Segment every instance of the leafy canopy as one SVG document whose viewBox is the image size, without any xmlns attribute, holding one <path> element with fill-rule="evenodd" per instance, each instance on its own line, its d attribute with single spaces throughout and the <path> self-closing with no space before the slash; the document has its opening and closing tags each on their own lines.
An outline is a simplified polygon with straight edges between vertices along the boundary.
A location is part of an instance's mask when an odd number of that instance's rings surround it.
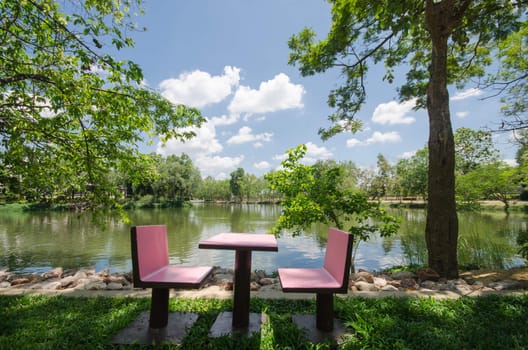
<svg viewBox="0 0 528 350">
<path fill-rule="evenodd" d="M 204 120 L 198 110 L 180 105 L 175 105 L 144 85 L 141 68 L 135 63 L 125 59 L 120 60 L 109 54 L 134 45 L 128 34 L 138 29 L 132 18 L 142 12 L 140 0 L 95 0 L 60 2 L 53 0 L 5 0 L 0 3 L 0 147 L 1 168 L 0 173 L 2 183 L 11 183 L 15 177 L 36 188 L 36 197 L 59 196 L 74 192 L 94 205 L 111 202 L 116 192 L 107 179 L 108 170 L 117 169 L 132 175 L 138 164 L 149 160 L 139 154 L 138 143 L 161 134 L 162 141 L 172 137 L 183 139 L 193 137 L 192 133 L 177 131 L 186 126 L 201 124 Z"/>
<path fill-rule="evenodd" d="M 378 202 L 369 202 L 367 195 L 352 188 L 344 186 L 345 181 L 343 169 L 340 165 L 330 162 L 319 162 L 313 165 L 306 165 L 301 162 L 308 148 L 302 144 L 295 148 L 288 150 L 286 159 L 281 163 L 283 169 L 270 173 L 265 176 L 272 190 L 278 191 L 284 195 L 282 202 L 283 210 L 276 225 L 272 230 L 274 234 L 278 234 L 285 229 L 292 229 L 295 236 L 315 223 L 331 224 L 352 234 L 359 240 L 366 240 L 371 234 L 379 232 L 381 236 L 387 236 L 397 232 L 399 226 L 396 218 L 388 214 L 380 207 Z"/>
<path fill-rule="evenodd" d="M 332 25 L 326 38 L 316 40 L 317 34 L 308 27 L 291 37 L 288 44 L 291 50 L 288 63 L 298 65 L 302 75 L 307 76 L 324 72 L 330 69 L 340 69 L 344 82 L 329 93 L 328 105 L 336 110 L 328 118 L 332 126 L 318 130 L 324 140 L 344 131 L 358 131 L 363 123 L 355 117 L 365 102 L 367 94 L 366 88 L 367 74 L 372 65 L 383 64 L 385 68 L 384 80 L 390 83 L 399 82 L 398 93 L 401 100 L 414 100 L 417 108 L 426 108 L 426 91 L 430 76 L 431 52 L 432 48 L 431 31 L 424 20 L 427 0 L 375 1 L 351 0 L 328 0 L 331 4 Z M 526 42 L 526 37 L 521 34 L 526 31 L 526 23 L 522 21 L 523 7 L 522 2 L 489 0 L 471 1 L 443 0 L 451 9 L 454 26 L 448 43 L 447 58 L 447 84 L 462 87 L 472 78 L 485 76 L 487 67 L 492 65 L 498 42 L 502 61 L 510 67 L 502 71 L 502 80 L 510 82 L 513 89 L 520 76 L 526 81 L 526 57 L 519 61 L 517 56 L 505 50 L 514 43 Z M 395 72 L 396 67 L 406 68 L 405 81 L 401 82 Z M 516 96 L 524 100 L 525 95 L 521 93 Z M 515 104 L 510 100 L 510 108 Z M 441 1 L 432 1 L 436 4 Z"/>
</svg>

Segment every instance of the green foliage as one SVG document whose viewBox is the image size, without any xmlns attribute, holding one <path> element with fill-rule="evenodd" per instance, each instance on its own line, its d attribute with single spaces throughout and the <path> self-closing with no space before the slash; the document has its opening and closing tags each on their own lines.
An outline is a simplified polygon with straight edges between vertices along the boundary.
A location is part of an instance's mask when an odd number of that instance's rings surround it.
<svg viewBox="0 0 528 350">
<path fill-rule="evenodd" d="M 3 143 L 0 151 L 2 180 L 12 186 L 20 186 L 31 190 L 23 196 L 29 199 L 45 201 L 62 196 L 71 197 L 80 202 L 87 202 L 93 207 L 111 205 L 119 194 L 106 175 L 112 170 L 133 175 L 137 165 L 145 160 L 139 154 L 137 145 L 147 137 L 161 135 L 162 140 L 174 137 L 184 140 L 194 135 L 177 130 L 190 125 L 200 125 L 204 120 L 198 110 L 174 104 L 142 84 L 143 77 L 140 66 L 128 60 L 116 60 L 109 52 L 133 46 L 133 41 L 127 34 L 137 29 L 132 20 L 140 10 L 141 1 L 83 1 L 73 5 L 52 0 L 34 1 L 20 1 L 9 0 L 0 2 L 0 39 L 2 43 L 0 58 L 0 137 Z"/>
<path fill-rule="evenodd" d="M 508 93 L 502 98 L 503 106 L 502 111 L 505 117 L 501 127 L 503 130 L 524 129 L 527 121 L 526 114 L 528 107 L 528 76 L 526 73 L 528 69 L 528 23 L 525 19 L 521 24 L 520 30 L 508 36 L 499 46 L 498 52 L 501 63 L 501 70 L 496 76 L 490 77 L 489 84 L 493 86 L 499 85 L 500 92 L 505 91 Z"/>
<path fill-rule="evenodd" d="M 277 234 L 286 229 L 292 229 L 294 234 L 298 234 L 315 223 L 329 224 L 349 232 L 360 240 L 367 240 L 370 234 L 377 233 L 385 237 L 398 231 L 397 219 L 386 213 L 377 202 L 369 202 L 367 195 L 352 188 L 343 186 L 344 181 L 342 167 L 334 163 L 319 162 L 314 165 L 307 165 L 300 163 L 307 150 L 306 145 L 300 145 L 286 152 L 288 156 L 282 163 L 282 169 L 268 174 L 264 177 L 269 181 L 271 189 L 281 192 L 284 196 L 282 201 L 283 211 L 272 231 Z"/>
<path fill-rule="evenodd" d="M 230 184 L 231 194 L 237 198 L 241 201 L 242 201 L 242 190 L 243 182 L 245 174 L 244 169 L 240 168 L 237 169 L 230 174 Z"/>
<path fill-rule="evenodd" d="M 487 131 L 470 129 L 462 127 L 456 130 L 454 135 L 455 147 L 455 153 L 456 171 L 460 174 L 466 174 L 480 165 L 488 164 L 499 161 L 498 160 L 499 151 L 494 147 L 491 132 Z"/>
<path fill-rule="evenodd" d="M 400 196 L 422 196 L 423 198 L 427 198 L 428 179 L 428 164 L 429 166 L 428 151 L 427 147 L 417 151 L 412 157 L 401 159 L 396 166 L 396 181 Z"/>
<path fill-rule="evenodd" d="M 510 196 L 518 192 L 518 187 L 515 183 L 516 170 L 505 163 L 498 162 L 480 165 L 465 174 L 461 174 L 457 176 L 456 190 L 457 196 L 457 201 L 466 205 L 471 204 L 483 199 L 499 200 L 505 204 L 505 209 L 508 209 Z"/>
<path fill-rule="evenodd" d="M 517 243 L 520 247 L 519 251 L 518 253 L 526 260 L 528 260 L 528 229 L 523 229 L 525 230 L 520 230 L 518 233 L 517 239 Z"/>
<path fill-rule="evenodd" d="M 528 337 L 522 326 L 518 328 L 526 318 L 527 298 L 490 296 L 478 298 L 461 298 L 457 300 L 436 300 L 432 298 L 393 298 L 369 299 L 353 298 L 345 301 L 341 312 L 346 325 L 352 327 L 353 332 L 342 345 L 342 349 L 419 349 L 423 348 L 434 349 L 477 349 L 481 348 L 522 349 Z"/>
</svg>

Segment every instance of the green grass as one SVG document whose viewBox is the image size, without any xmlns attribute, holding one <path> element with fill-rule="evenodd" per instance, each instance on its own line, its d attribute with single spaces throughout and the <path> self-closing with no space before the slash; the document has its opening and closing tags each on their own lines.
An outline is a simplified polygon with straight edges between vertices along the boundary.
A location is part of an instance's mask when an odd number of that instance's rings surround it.
<svg viewBox="0 0 528 350">
<path fill-rule="evenodd" d="M 264 326 L 262 332 L 249 338 L 235 337 L 208 338 L 207 334 L 217 315 L 222 311 L 232 309 L 231 300 L 171 298 L 171 311 L 196 312 L 200 314 L 198 320 L 188 332 L 180 346 L 163 346 L 166 349 L 394 349 L 528 349 L 528 295 L 522 296 L 491 296 L 476 298 L 463 298 L 456 300 L 441 300 L 429 298 L 383 298 L 379 299 L 361 298 L 336 298 L 335 307 L 337 315 L 349 328 L 345 341 L 340 345 L 330 342 L 316 345 L 306 341 L 290 320 L 291 313 L 315 313 L 314 300 L 273 300 L 251 299 L 251 312 L 267 312 L 270 322 Z M 75 298 L 59 296 L 1 296 L 0 301 L 0 349 L 113 349 L 108 343 L 116 333 L 137 317 L 141 311 L 149 309 L 149 299 L 126 298 Z M 123 345 L 124 349 L 137 347 Z"/>
</svg>

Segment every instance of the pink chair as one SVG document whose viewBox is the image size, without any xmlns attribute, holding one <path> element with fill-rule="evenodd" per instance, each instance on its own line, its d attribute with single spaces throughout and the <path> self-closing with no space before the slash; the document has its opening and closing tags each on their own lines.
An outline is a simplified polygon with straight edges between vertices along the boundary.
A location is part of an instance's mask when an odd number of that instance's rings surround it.
<svg viewBox="0 0 528 350">
<path fill-rule="evenodd" d="M 170 265 L 169 261 L 167 237 L 165 225 L 153 225 L 151 226 L 135 226 L 131 228 L 131 243 L 134 287 L 145 288 L 152 288 L 152 294 L 149 325 L 151 329 L 161 329 L 166 327 L 168 323 L 168 314 L 169 288 L 199 288 L 212 271 L 213 267 L 207 266 L 198 266 L 194 267 Z"/>
<path fill-rule="evenodd" d="M 283 292 L 316 293 L 316 329 L 326 332 L 334 330 L 333 293 L 347 293 L 353 241 L 353 236 L 346 232 L 330 227 L 329 232 L 323 268 L 279 268 L 278 271 L 280 281 Z"/>
</svg>

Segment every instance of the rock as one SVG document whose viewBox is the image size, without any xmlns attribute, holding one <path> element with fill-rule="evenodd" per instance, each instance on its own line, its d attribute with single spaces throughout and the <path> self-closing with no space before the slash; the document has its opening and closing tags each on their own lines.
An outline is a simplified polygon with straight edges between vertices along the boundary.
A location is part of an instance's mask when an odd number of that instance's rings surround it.
<svg viewBox="0 0 528 350">
<path fill-rule="evenodd" d="M 267 275 L 265 271 L 263 270 L 257 270 L 253 273 L 259 278 L 257 279 L 262 279 L 267 277 Z"/>
<path fill-rule="evenodd" d="M 423 282 L 419 285 L 423 288 L 434 290 L 437 289 L 437 285 L 436 282 L 427 280 Z"/>
<path fill-rule="evenodd" d="M 253 291 L 258 291 L 260 288 L 260 284 L 259 284 L 256 282 L 251 282 L 250 285 L 250 290 Z"/>
<path fill-rule="evenodd" d="M 448 284 L 445 282 L 443 283 L 437 283 L 436 286 L 436 290 L 443 291 L 449 290 L 450 289 Z"/>
<path fill-rule="evenodd" d="M 232 291 L 233 289 L 233 282 L 231 281 L 226 281 L 221 284 L 222 289 L 228 291 Z"/>
<path fill-rule="evenodd" d="M 352 275 L 351 278 L 352 280 L 357 281 L 363 281 L 369 283 L 374 283 L 373 276 L 372 274 L 366 271 L 359 271 L 359 272 Z"/>
<path fill-rule="evenodd" d="M 76 279 L 85 279 L 89 276 L 88 275 L 85 271 L 82 271 L 80 270 L 76 272 L 73 277 Z"/>
<path fill-rule="evenodd" d="M 49 271 L 45 272 L 41 275 L 44 280 L 54 278 L 61 278 L 63 274 L 63 270 L 60 266 Z"/>
<path fill-rule="evenodd" d="M 386 291 L 391 292 L 398 291 L 398 288 L 392 285 L 388 284 L 381 288 L 381 291 Z"/>
<path fill-rule="evenodd" d="M 220 274 L 229 274 L 233 275 L 234 274 L 234 270 L 233 269 L 229 269 L 225 268 L 215 267 L 213 271 L 214 276 L 215 275 Z"/>
<path fill-rule="evenodd" d="M 104 278 L 103 277 L 103 281 L 108 284 L 112 283 L 116 283 L 122 285 L 128 284 L 129 283 L 125 277 L 121 276 L 109 276 Z"/>
<path fill-rule="evenodd" d="M 454 290 L 459 293 L 463 295 L 469 294 L 473 292 L 473 290 L 469 285 L 465 284 L 456 284 Z"/>
<path fill-rule="evenodd" d="M 418 279 L 422 281 L 430 280 L 431 281 L 437 281 L 441 278 L 440 277 L 438 273 L 432 269 L 428 268 L 424 269 L 418 269 L 416 273 Z"/>
<path fill-rule="evenodd" d="M 390 280 L 392 281 L 388 281 L 388 285 L 395 286 L 393 287 L 400 288 L 401 284 L 401 280 Z"/>
<path fill-rule="evenodd" d="M 360 291 L 367 291 L 371 292 L 373 291 L 377 291 L 378 289 L 373 283 L 369 283 L 364 281 L 358 281 L 353 285 Z"/>
<path fill-rule="evenodd" d="M 523 284 L 519 281 L 511 280 L 505 280 L 503 281 L 493 282 L 488 285 L 489 287 L 494 289 L 498 291 L 505 290 L 512 290 L 521 289 L 523 288 Z"/>
<path fill-rule="evenodd" d="M 214 276 L 215 280 L 220 282 L 225 281 L 232 281 L 234 277 L 232 274 L 218 274 Z"/>
<path fill-rule="evenodd" d="M 260 287 L 259 291 L 262 292 L 277 291 L 281 291 L 281 288 L 279 284 L 270 284 L 268 285 L 264 285 Z"/>
<path fill-rule="evenodd" d="M 121 290 L 123 289 L 123 285 L 121 283 L 111 282 L 107 284 L 106 289 L 111 290 Z"/>
<path fill-rule="evenodd" d="M 265 277 L 266 278 L 261 278 L 258 282 L 261 286 L 273 284 L 278 282 L 277 279 L 273 278 Z"/>
<path fill-rule="evenodd" d="M 480 281 L 475 281 L 474 283 L 470 285 L 472 290 L 480 290 L 484 287 L 484 283 Z"/>
<path fill-rule="evenodd" d="M 86 289 L 85 286 L 90 283 L 91 283 L 91 279 L 87 278 L 76 278 L 74 281 L 73 285 L 74 289 Z"/>
<path fill-rule="evenodd" d="M 61 286 L 61 288 L 66 288 L 72 285 L 76 282 L 76 278 L 73 276 L 70 276 L 63 278 L 60 280 Z"/>
<path fill-rule="evenodd" d="M 407 271 L 399 271 L 392 274 L 392 278 L 395 280 L 412 279 L 414 279 L 415 278 L 415 274 L 413 272 Z"/>
<path fill-rule="evenodd" d="M 374 284 L 376 288 L 380 289 L 387 285 L 387 280 L 383 278 L 377 277 L 373 277 L 373 284 Z"/>
<path fill-rule="evenodd" d="M 29 283 L 30 281 L 30 279 L 28 278 L 17 278 L 11 281 L 11 286 L 17 286 Z"/>
<path fill-rule="evenodd" d="M 8 271 L 4 270 L 0 270 L 0 282 L 6 281 L 9 277 L 10 275 Z"/>
<path fill-rule="evenodd" d="M 402 279 L 400 282 L 400 287 L 406 289 L 417 289 L 420 287 L 414 279 Z"/>
<path fill-rule="evenodd" d="M 7 288 L 11 287 L 11 283 L 7 281 L 3 281 L 1 282 L 0 283 L 0 289 Z"/>
<path fill-rule="evenodd" d="M 107 284 L 101 281 L 90 281 L 90 282 L 84 285 L 84 289 L 89 290 L 103 290 L 107 289 Z"/>
<path fill-rule="evenodd" d="M 61 288 L 61 284 L 60 281 L 58 281 L 46 282 L 48 281 L 44 282 L 42 288 L 48 290 L 57 290 Z"/>
</svg>

